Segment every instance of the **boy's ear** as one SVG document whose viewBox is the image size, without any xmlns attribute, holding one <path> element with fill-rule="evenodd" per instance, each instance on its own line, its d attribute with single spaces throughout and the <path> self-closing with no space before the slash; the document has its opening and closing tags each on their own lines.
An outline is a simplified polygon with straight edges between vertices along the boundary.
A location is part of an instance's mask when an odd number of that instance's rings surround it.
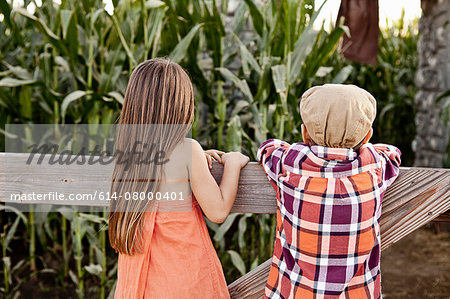
<svg viewBox="0 0 450 299">
<path fill-rule="evenodd" d="M 302 134 L 303 142 L 309 145 L 312 144 L 312 140 L 309 134 L 305 125 L 303 123 L 301 126 L 301 130 Z"/>
<path fill-rule="evenodd" d="M 363 141 L 362 144 L 365 144 L 369 142 L 370 138 L 371 138 L 373 133 L 373 129 L 371 127 L 369 131 L 370 132 L 368 132 Z"/>
</svg>

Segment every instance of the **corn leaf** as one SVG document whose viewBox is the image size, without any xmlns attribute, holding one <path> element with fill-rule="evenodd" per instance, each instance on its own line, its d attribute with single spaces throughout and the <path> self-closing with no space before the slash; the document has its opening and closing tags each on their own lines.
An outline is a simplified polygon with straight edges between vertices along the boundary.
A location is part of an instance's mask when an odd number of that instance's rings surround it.
<svg viewBox="0 0 450 299">
<path fill-rule="evenodd" d="M 70 104 L 76 100 L 81 98 L 87 95 L 89 93 L 86 91 L 76 90 L 67 95 L 64 99 L 61 105 L 61 115 L 63 119 L 64 117 L 67 109 Z"/>
<path fill-rule="evenodd" d="M 244 275 L 246 273 L 246 269 L 245 264 L 242 258 L 236 251 L 232 250 L 229 250 L 227 251 L 231 258 L 233 264 L 238 270 L 241 274 L 242 275 Z"/>
<path fill-rule="evenodd" d="M 261 36 L 263 35 L 264 25 L 265 24 L 264 19 L 260 11 L 252 0 L 244 0 L 247 5 L 249 9 L 255 31 Z"/>
<path fill-rule="evenodd" d="M 333 79 L 331 83 L 340 84 L 344 83 L 352 72 L 353 71 L 353 67 L 352 65 L 348 65 L 348 66 L 343 67 Z"/>
<path fill-rule="evenodd" d="M 180 42 L 172 52 L 170 53 L 169 58 L 174 62 L 179 63 L 182 59 L 186 57 L 187 50 L 191 42 L 194 37 L 198 32 L 201 26 L 201 24 L 196 24 L 189 32 Z"/>
<path fill-rule="evenodd" d="M 39 81 L 33 80 L 24 80 L 12 78 L 7 77 L 0 80 L 0 86 L 5 87 L 14 87 L 30 85 L 35 84 Z"/>
</svg>

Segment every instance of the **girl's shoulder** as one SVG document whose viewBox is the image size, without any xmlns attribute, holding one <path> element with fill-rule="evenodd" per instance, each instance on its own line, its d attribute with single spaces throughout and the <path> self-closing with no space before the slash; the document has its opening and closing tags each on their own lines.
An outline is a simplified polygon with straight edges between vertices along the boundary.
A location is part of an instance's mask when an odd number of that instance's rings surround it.
<svg viewBox="0 0 450 299">
<path fill-rule="evenodd" d="M 194 139 L 186 137 L 187 138 L 184 138 L 183 142 L 180 143 L 180 145 L 183 149 L 188 150 L 198 149 L 203 150 L 202 147 L 198 141 Z"/>
<path fill-rule="evenodd" d="M 178 150 L 182 152 L 185 156 L 193 157 L 200 156 L 198 155 L 203 156 L 204 154 L 203 148 L 197 140 L 190 138 L 184 138 L 184 140 L 177 146 Z"/>
<path fill-rule="evenodd" d="M 200 155 L 204 156 L 203 150 L 199 142 L 194 139 L 190 138 L 184 138 L 174 149 L 170 156 L 170 158 L 173 162 L 177 162 L 177 164 L 181 163 L 185 163 L 188 167 L 192 165 L 192 161 L 196 156 Z"/>
</svg>

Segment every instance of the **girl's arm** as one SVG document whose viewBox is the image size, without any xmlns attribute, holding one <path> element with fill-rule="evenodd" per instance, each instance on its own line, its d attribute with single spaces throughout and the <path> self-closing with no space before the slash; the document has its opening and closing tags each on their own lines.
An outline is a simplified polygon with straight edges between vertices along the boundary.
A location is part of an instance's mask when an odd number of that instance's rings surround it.
<svg viewBox="0 0 450 299">
<path fill-rule="evenodd" d="M 192 165 L 190 171 L 191 187 L 194 195 L 207 218 L 214 222 L 219 223 L 223 222 L 228 215 L 234 202 L 237 191 L 239 177 L 241 169 L 248 163 L 249 158 L 240 153 L 234 152 L 230 153 L 226 153 L 221 156 L 221 163 L 225 165 L 222 178 L 220 185 L 218 185 L 210 172 L 205 154 L 198 141 L 192 140 Z"/>
</svg>

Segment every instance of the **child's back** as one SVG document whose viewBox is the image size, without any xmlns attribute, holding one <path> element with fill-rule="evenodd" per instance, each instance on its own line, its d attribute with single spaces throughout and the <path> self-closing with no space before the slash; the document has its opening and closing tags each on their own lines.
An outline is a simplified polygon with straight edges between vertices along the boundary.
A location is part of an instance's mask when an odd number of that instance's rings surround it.
<svg viewBox="0 0 450 299">
<path fill-rule="evenodd" d="M 119 253 L 118 278 L 114 298 L 140 299 L 148 298 L 229 298 L 226 282 L 219 260 L 209 236 L 202 212 L 213 222 L 223 222 L 231 210 L 236 194 L 240 171 L 248 162 L 248 157 L 238 153 L 225 153 L 214 150 L 204 151 L 197 141 L 185 138 L 188 132 L 194 116 L 194 97 L 192 85 L 186 72 L 177 64 L 164 59 L 150 59 L 139 64 L 132 73 L 128 84 L 120 117 L 115 146 L 115 166 L 112 176 L 109 224 L 109 237 L 111 246 Z M 220 187 L 210 172 L 212 157 L 224 165 Z"/>
<path fill-rule="evenodd" d="M 279 140 L 269 140 L 263 143 L 258 152 L 258 157 L 276 190 L 278 202 L 277 221 L 277 232 L 271 269 L 265 291 L 267 298 L 381 298 L 380 265 L 380 222 L 382 195 L 398 174 L 400 161 L 400 152 L 394 146 L 366 144 L 371 134 L 370 127 L 374 117 L 374 99 L 353 86 L 340 86 L 326 85 L 306 92 L 302 99 L 302 106 L 306 101 L 302 116 L 306 127 L 302 127 L 305 143 L 288 144 Z M 348 90 L 355 101 L 344 99 Z M 361 106 L 348 112 L 346 108 L 356 104 Z M 355 122 L 353 126 L 346 121 Z M 310 115 L 303 115 L 307 110 Z"/>
<path fill-rule="evenodd" d="M 198 203 L 192 194 L 189 179 L 189 164 L 191 149 L 193 141 L 187 139 L 175 148 L 164 168 L 164 182 L 153 196 L 162 198 L 157 203 L 157 213 L 146 213 L 143 236 L 144 253 L 130 255 L 120 254 L 118 265 L 118 282 L 115 295 L 116 298 L 182 298 L 188 294 L 194 298 L 229 298 L 227 288 L 220 262 L 212 244 Z M 163 199 L 169 196 L 169 201 Z"/>
</svg>

